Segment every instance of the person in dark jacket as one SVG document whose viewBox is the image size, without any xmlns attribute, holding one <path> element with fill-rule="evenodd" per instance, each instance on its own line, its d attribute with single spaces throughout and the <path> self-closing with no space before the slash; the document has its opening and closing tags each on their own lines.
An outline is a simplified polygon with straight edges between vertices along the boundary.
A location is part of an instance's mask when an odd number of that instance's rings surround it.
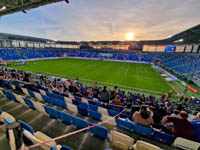
<svg viewBox="0 0 200 150">
<path fill-rule="evenodd" d="M 104 87 L 100 94 L 100 99 L 102 102 L 109 103 L 110 95 L 111 94 L 107 91 L 107 87 L 105 85 Z"/>
</svg>

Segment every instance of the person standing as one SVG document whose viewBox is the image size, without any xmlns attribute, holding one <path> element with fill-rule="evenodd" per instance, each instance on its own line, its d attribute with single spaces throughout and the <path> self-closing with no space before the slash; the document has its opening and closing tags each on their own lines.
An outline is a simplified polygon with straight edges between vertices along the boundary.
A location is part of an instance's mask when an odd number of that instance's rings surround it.
<svg viewBox="0 0 200 150">
<path fill-rule="evenodd" d="M 110 93 L 108 91 L 106 86 L 104 86 L 104 87 L 100 94 L 100 100 L 105 103 L 109 103 L 110 95 Z"/>
</svg>

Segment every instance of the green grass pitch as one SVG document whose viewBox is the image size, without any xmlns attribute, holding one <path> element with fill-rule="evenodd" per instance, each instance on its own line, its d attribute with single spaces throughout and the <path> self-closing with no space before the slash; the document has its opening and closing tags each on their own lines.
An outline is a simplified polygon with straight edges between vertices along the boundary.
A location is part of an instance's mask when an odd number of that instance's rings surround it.
<svg viewBox="0 0 200 150">
<path fill-rule="evenodd" d="M 26 71 L 30 71 L 34 73 L 39 72 L 43 73 L 47 72 L 66 76 L 70 76 L 82 78 L 97 81 L 105 82 L 120 85 L 138 88 L 155 91 L 160 92 L 164 91 L 168 93 L 171 88 L 166 82 L 160 75 L 159 73 L 152 69 L 151 65 L 147 64 L 126 63 L 122 62 L 118 62 L 100 61 L 92 60 L 72 59 L 67 59 L 45 60 L 29 62 L 23 66 L 16 66 L 12 63 L 12 67 Z"/>
</svg>

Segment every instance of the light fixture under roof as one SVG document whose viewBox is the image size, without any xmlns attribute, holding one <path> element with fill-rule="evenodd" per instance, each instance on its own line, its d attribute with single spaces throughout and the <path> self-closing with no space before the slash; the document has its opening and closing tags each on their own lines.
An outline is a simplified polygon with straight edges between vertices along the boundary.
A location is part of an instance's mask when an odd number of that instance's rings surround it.
<svg viewBox="0 0 200 150">
<path fill-rule="evenodd" d="M 6 7 L 4 5 L 1 9 L 0 7 L 0 11 L 2 11 L 6 9 Z"/>
</svg>

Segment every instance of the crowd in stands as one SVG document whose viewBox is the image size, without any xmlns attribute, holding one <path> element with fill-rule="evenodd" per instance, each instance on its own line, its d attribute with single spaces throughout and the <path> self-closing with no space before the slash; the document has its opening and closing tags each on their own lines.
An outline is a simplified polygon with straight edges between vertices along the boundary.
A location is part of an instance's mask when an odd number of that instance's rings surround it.
<svg viewBox="0 0 200 150">
<path fill-rule="evenodd" d="M 150 96 L 152 95 L 146 96 L 142 94 L 130 92 L 126 92 L 115 86 L 113 90 L 109 89 L 105 86 L 103 88 L 98 86 L 93 82 L 93 86 L 88 86 L 78 82 L 78 78 L 75 80 L 66 79 L 55 77 L 50 76 L 38 75 L 38 80 L 33 82 L 31 78 L 33 76 L 29 73 L 12 69 L 4 68 L 0 68 L 0 75 L 1 79 L 13 80 L 17 80 L 26 82 L 29 87 L 36 87 L 42 89 L 48 89 L 49 91 L 53 91 L 59 94 L 66 96 L 71 92 L 74 96 L 81 97 L 87 97 L 89 100 L 94 98 L 99 102 L 104 104 L 106 108 L 109 104 L 121 109 L 125 108 L 130 109 L 132 113 L 132 117 L 127 119 L 127 121 L 132 121 L 138 124 L 149 127 L 161 130 L 169 134 L 173 134 L 177 137 L 181 137 L 186 138 L 192 140 L 197 140 L 193 138 L 196 130 L 200 130 L 200 126 L 198 129 L 194 129 L 194 124 L 200 121 L 200 113 L 195 114 L 193 118 L 188 119 L 188 114 L 185 108 L 189 105 L 190 99 L 181 97 L 179 102 L 172 101 L 172 91 L 160 97 Z"/>
</svg>

